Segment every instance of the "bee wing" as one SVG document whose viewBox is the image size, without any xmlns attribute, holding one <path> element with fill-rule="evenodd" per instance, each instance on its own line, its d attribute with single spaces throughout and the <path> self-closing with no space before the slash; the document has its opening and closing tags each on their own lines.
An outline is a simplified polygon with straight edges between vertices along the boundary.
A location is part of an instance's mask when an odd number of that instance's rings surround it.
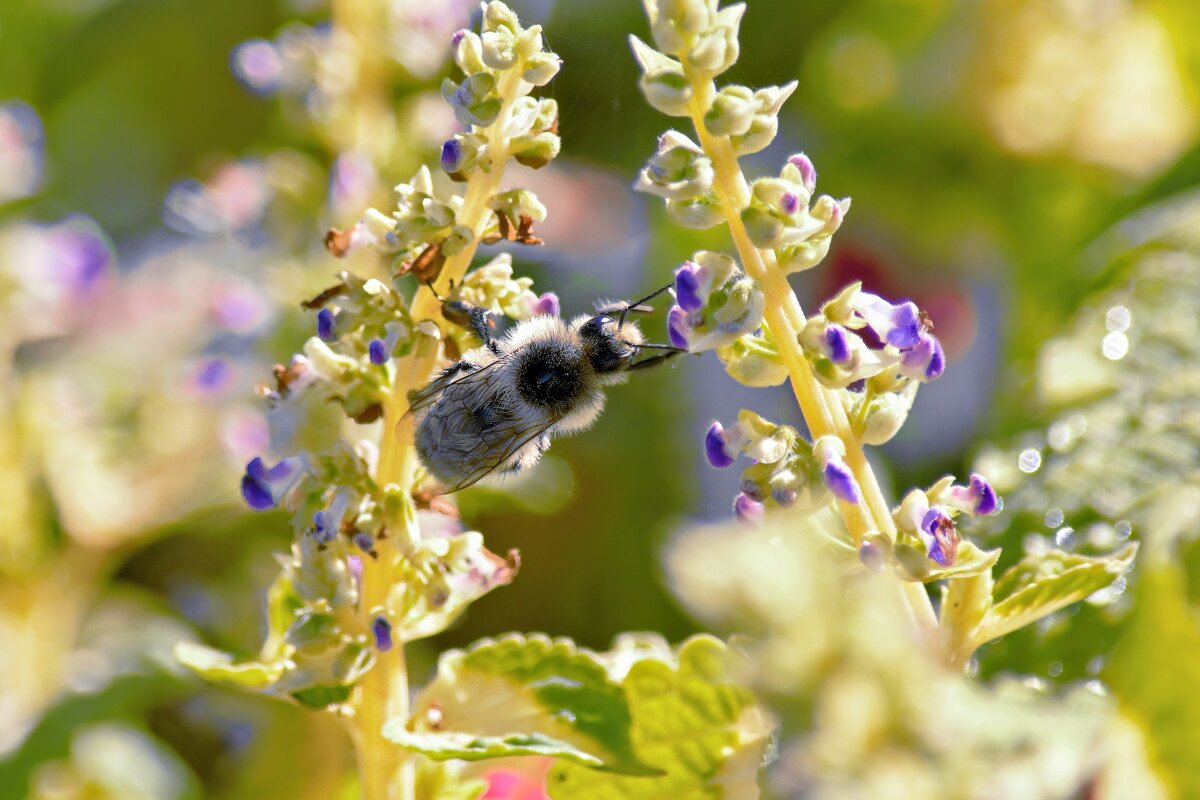
<svg viewBox="0 0 1200 800">
<path fill-rule="evenodd" d="M 549 415 L 533 418 L 522 418 L 517 414 L 501 415 L 488 429 L 486 439 L 487 446 L 482 453 L 472 453 L 470 457 L 470 470 L 461 480 L 444 489 L 443 493 L 451 493 L 472 485 L 502 466 L 525 446 L 542 435 L 562 418 L 557 415 Z"/>
<path fill-rule="evenodd" d="M 504 359 L 498 358 L 485 365 L 468 371 L 464 366 L 469 362 L 461 361 L 446 369 L 421 389 L 410 394 L 410 405 L 404 416 L 430 405 L 437 401 L 449 386 L 460 383 L 467 383 L 477 381 L 489 381 L 493 375 L 497 375 L 497 368 Z"/>
</svg>

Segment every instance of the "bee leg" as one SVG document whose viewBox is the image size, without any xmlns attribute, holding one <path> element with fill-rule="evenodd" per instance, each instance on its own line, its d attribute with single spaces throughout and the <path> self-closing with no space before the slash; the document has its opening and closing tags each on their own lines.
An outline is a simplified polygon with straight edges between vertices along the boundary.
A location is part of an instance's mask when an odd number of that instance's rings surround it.
<svg viewBox="0 0 1200 800">
<path fill-rule="evenodd" d="M 502 355 L 501 351 L 492 334 L 495 327 L 495 321 L 485 309 L 473 305 L 469 310 L 469 325 L 471 329 L 480 339 L 485 347 L 496 356 Z"/>
<path fill-rule="evenodd" d="M 656 366 L 680 354 L 683 350 L 674 349 L 667 352 L 662 353 L 635 363 L 628 367 L 629 371 L 644 369 Z"/>
<path fill-rule="evenodd" d="M 673 345 L 652 343 L 644 343 L 634 346 L 638 349 L 652 349 L 666 351 L 670 351 L 674 353 L 683 353 L 690 352 L 685 348 L 680 348 Z"/>
</svg>

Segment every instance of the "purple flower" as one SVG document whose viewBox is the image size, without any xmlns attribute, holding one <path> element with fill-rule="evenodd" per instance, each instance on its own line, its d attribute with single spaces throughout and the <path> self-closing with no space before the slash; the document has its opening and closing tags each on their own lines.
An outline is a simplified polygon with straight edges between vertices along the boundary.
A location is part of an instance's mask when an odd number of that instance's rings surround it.
<svg viewBox="0 0 1200 800">
<path fill-rule="evenodd" d="M 551 316 L 558 317 L 561 313 L 560 300 L 554 292 L 548 292 L 541 295 L 533 305 L 532 310 L 532 316 Z"/>
<path fill-rule="evenodd" d="M 856 478 L 844 461 L 845 446 L 837 436 L 827 435 L 816 440 L 813 445 L 813 455 L 823 464 L 822 475 L 824 484 L 837 498 L 850 503 L 860 503 L 861 493 Z"/>
<path fill-rule="evenodd" d="M 256 457 L 248 463 L 241 484 L 241 489 L 244 500 L 251 509 L 261 511 L 273 508 L 278 504 L 278 500 L 285 492 L 299 472 L 299 459 L 295 457 L 284 459 L 272 467 L 267 468 L 261 457 Z"/>
<path fill-rule="evenodd" d="M 841 326 L 831 324 L 826 328 L 824 340 L 828 357 L 834 364 L 844 364 L 850 362 L 852 354 L 849 341 L 845 331 Z"/>
<path fill-rule="evenodd" d="M 688 349 L 689 343 L 687 335 L 688 326 L 686 320 L 686 313 L 680 306 L 676 305 L 671 308 L 668 314 L 668 335 L 670 343 L 674 346 L 683 349 Z"/>
<path fill-rule="evenodd" d="M 809 157 L 802 153 L 791 156 L 787 161 L 797 168 L 800 174 L 802 183 L 810 194 L 815 191 L 816 177 L 816 172 L 815 167 Z"/>
<path fill-rule="evenodd" d="M 927 556 L 943 567 L 952 566 L 956 561 L 959 538 L 954 521 L 943 509 L 933 505 L 925 514 L 921 523 L 922 539 L 927 543 Z"/>
<path fill-rule="evenodd" d="M 858 313 L 882 340 L 902 350 L 906 350 L 917 345 L 922 335 L 922 327 L 918 308 L 913 302 L 907 301 L 893 305 L 877 295 L 860 291 L 855 306 Z"/>
<path fill-rule="evenodd" d="M 330 543 L 335 539 L 338 531 L 340 520 L 332 519 L 332 514 L 325 510 L 321 510 L 314 513 L 313 518 L 314 528 L 313 535 L 315 539 L 322 543 Z"/>
<path fill-rule="evenodd" d="M 705 438 L 705 450 L 707 459 L 712 466 L 718 468 L 724 468 L 729 466 L 735 461 L 735 456 L 729 454 L 726 450 L 726 441 L 724 429 L 720 422 L 714 422 L 708 431 Z"/>
<path fill-rule="evenodd" d="M 268 93 L 277 89 L 281 82 L 283 71 L 283 62 L 278 50 L 273 43 L 262 39 L 251 39 L 235 47 L 231 57 L 231 67 L 234 74 L 246 87 L 257 93 Z"/>
<path fill-rule="evenodd" d="M 951 486 L 947 493 L 949 504 L 956 508 L 964 513 L 980 516 L 990 515 L 997 511 L 999 504 L 999 499 L 995 491 L 982 475 L 974 473 L 970 476 L 969 486 Z"/>
<path fill-rule="evenodd" d="M 839 460 L 833 460 L 826 463 L 823 472 L 823 479 L 825 484 L 839 499 L 851 503 L 858 503 L 862 499 L 857 482 L 853 474 L 847 466 Z"/>
<path fill-rule="evenodd" d="M 319 542 L 326 543 L 332 542 L 340 532 L 343 520 L 346 514 L 350 499 L 348 491 L 342 490 L 337 493 L 326 509 L 315 512 L 313 517 L 314 527 L 313 535 Z"/>
<path fill-rule="evenodd" d="M 114 260 L 112 250 L 102 232 L 90 219 L 80 216 L 74 216 L 47 229 L 45 254 L 47 271 L 54 281 L 65 289 L 68 297 L 83 298 L 90 294 L 109 272 Z"/>
<path fill-rule="evenodd" d="M 748 523 L 757 524 L 762 522 L 764 515 L 765 505 L 751 498 L 744 493 L 739 493 L 735 499 L 733 506 L 735 515 L 739 521 Z"/>
<path fill-rule="evenodd" d="M 780 206 L 786 215 L 793 215 L 799 210 L 800 202 L 799 197 L 793 192 L 784 192 L 780 199 Z"/>
<path fill-rule="evenodd" d="M 221 357 L 211 357 L 203 360 L 196 366 L 193 379 L 196 388 L 202 393 L 211 395 L 216 394 L 228 388 L 234 377 L 234 371 L 229 361 Z"/>
<path fill-rule="evenodd" d="M 945 371 L 945 357 L 940 343 L 935 336 L 926 332 L 922 332 L 917 343 L 902 355 L 899 371 L 904 376 L 924 383 L 936 379 Z"/>
<path fill-rule="evenodd" d="M 368 346 L 369 356 L 371 362 L 376 365 L 383 365 L 387 363 L 390 357 L 389 349 L 385 340 L 376 338 L 371 341 Z"/>
<path fill-rule="evenodd" d="M 391 649 L 393 645 L 392 630 L 392 625 L 384 616 L 380 615 L 375 617 L 372 623 L 372 631 L 375 641 L 376 648 L 381 652 L 385 652 Z"/>
<path fill-rule="evenodd" d="M 460 141 L 455 138 L 451 138 L 443 143 L 440 158 L 440 163 L 443 170 L 449 174 L 455 173 L 459 171 L 462 163 L 463 155 L 463 149 Z"/>
<path fill-rule="evenodd" d="M 251 331 L 263 322 L 269 313 L 268 305 L 260 293 L 251 285 L 237 281 L 228 281 L 214 288 L 210 301 L 211 314 L 219 326 L 238 333 L 246 333 Z"/>
<path fill-rule="evenodd" d="M 374 556 L 374 538 L 369 534 L 360 530 L 352 536 L 352 541 L 359 549 L 368 554 Z"/>
<path fill-rule="evenodd" d="M 334 329 L 335 327 L 335 317 L 333 311 L 327 308 L 323 308 L 318 312 L 317 319 L 317 332 L 319 337 L 326 342 L 334 341 L 335 337 Z"/>
<path fill-rule="evenodd" d="M 466 29 L 460 29 L 453 34 L 451 41 L 451 48 L 457 48 L 468 32 Z"/>
<path fill-rule="evenodd" d="M 699 310 L 704 304 L 704 299 L 701 295 L 701 288 L 699 278 L 700 266 L 688 260 L 675 271 L 675 293 L 678 305 L 686 312 Z"/>
</svg>

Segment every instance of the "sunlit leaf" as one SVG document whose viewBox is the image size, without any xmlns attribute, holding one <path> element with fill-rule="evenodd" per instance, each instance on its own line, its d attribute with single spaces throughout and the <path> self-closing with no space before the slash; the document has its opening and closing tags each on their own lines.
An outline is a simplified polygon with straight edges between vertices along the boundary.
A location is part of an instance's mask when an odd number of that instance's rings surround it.
<svg viewBox="0 0 1200 800">
<path fill-rule="evenodd" d="M 1163 564 L 1141 575 L 1133 611 L 1126 632 L 1118 644 L 1104 673 L 1127 716 L 1141 727 L 1146 738 L 1151 762 L 1178 798 L 1200 797 L 1200 759 L 1197 755 L 1195 736 L 1200 729 L 1200 696 L 1194 689 L 1200 685 L 1200 633 L 1195 614 L 1186 602 L 1186 578 L 1181 569 Z"/>
<path fill-rule="evenodd" d="M 176 645 L 174 652 L 179 662 L 202 678 L 212 682 L 246 690 L 263 691 L 278 681 L 286 669 L 283 661 L 266 663 L 254 661 L 234 663 L 230 654 L 192 642 L 181 642 Z"/>
<path fill-rule="evenodd" d="M 1058 551 L 1051 551 L 1025 558 L 998 578 L 992 592 L 992 606 L 979 626 L 973 638 L 977 645 L 1014 631 L 1107 587 L 1130 568 L 1137 550 L 1137 544 L 1131 544 L 1108 556 L 1090 557 Z"/>
<path fill-rule="evenodd" d="M 674 800 L 757 797 L 756 777 L 771 729 L 766 717 L 755 704 L 749 690 L 730 679 L 727 648 L 717 639 L 697 635 L 683 644 L 677 653 L 677 665 L 648 657 L 633 663 L 623 683 L 633 717 L 633 743 L 638 757 L 664 772 L 658 777 L 638 777 L 591 771 L 571 763 L 560 762 L 551 771 L 546 783 L 553 800 L 587 800 L 591 798 L 670 798 Z"/>
<path fill-rule="evenodd" d="M 385 736 L 400 745 L 434 758 L 478 759 L 537 753 L 570 759 L 592 767 L 637 774 L 654 773 L 635 753 L 630 737 L 631 717 L 624 690 L 610 679 L 600 657 L 564 639 L 515 635 L 484 641 L 465 651 L 452 651 L 443 655 L 436 679 L 418 694 L 413 715 L 408 721 L 394 720 L 384 727 Z"/>
</svg>

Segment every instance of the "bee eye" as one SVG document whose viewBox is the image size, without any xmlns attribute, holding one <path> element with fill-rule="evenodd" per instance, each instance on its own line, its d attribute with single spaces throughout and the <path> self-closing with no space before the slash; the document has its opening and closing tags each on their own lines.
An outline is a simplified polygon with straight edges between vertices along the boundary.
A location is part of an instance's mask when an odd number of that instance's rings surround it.
<svg viewBox="0 0 1200 800">
<path fill-rule="evenodd" d="M 595 330 L 600 330 L 610 323 L 614 322 L 613 318 L 606 315 L 597 315 L 588 321 L 587 326 Z"/>
</svg>

